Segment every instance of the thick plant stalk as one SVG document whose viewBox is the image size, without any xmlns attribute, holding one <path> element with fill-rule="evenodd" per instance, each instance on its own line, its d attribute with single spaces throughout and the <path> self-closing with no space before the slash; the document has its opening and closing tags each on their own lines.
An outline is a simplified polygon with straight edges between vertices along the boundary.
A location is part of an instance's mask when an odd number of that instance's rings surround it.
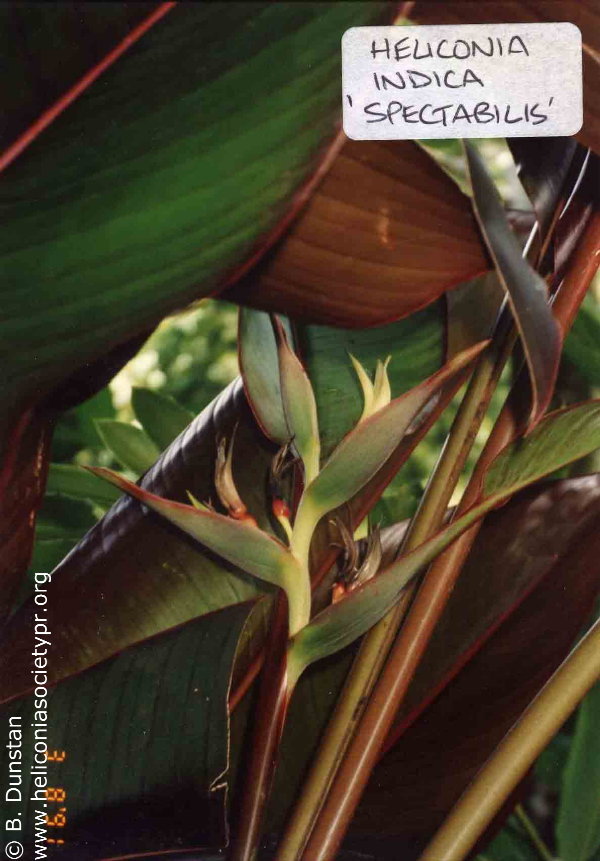
<svg viewBox="0 0 600 861">
<path fill-rule="evenodd" d="M 291 817 L 277 854 L 278 861 L 293 861 L 303 849 L 319 811 L 364 709 L 364 705 L 376 681 L 414 594 L 416 587 L 409 587 L 401 601 L 366 635 L 339 700 L 302 791 L 301 797 Z M 480 426 L 501 373 L 515 343 L 515 333 L 506 307 L 498 320 L 496 337 L 479 359 L 454 421 L 446 444 L 423 496 L 421 504 L 411 523 L 403 544 L 403 550 L 409 552 L 431 536 L 442 524 L 446 509 Z"/>
<path fill-rule="evenodd" d="M 285 599 L 282 594 L 277 601 L 273 613 L 273 626 L 270 633 L 266 659 L 262 670 L 258 701 L 249 762 L 243 783 L 246 789 L 242 794 L 240 815 L 229 857 L 230 861 L 251 861 L 255 858 L 258 847 L 265 804 L 272 784 L 277 753 L 292 692 L 288 683 L 286 653 L 288 634 L 287 607 Z"/>
<path fill-rule="evenodd" d="M 600 676 L 600 620 L 598 620 L 545 686 L 502 742 L 461 798 L 450 815 L 422 855 L 420 861 L 462 861 L 490 822 L 502 804 L 526 774 L 531 765 Z"/>
<path fill-rule="evenodd" d="M 447 601 L 462 565 L 478 531 L 478 526 L 469 530 L 435 561 L 427 573 L 407 620 L 396 641 L 340 768 L 319 816 L 303 856 L 308 861 L 323 861 L 334 857 L 371 773 L 395 716 Z M 570 267 L 554 306 L 554 314 L 564 333 L 568 332 L 598 266 L 600 251 L 600 214 L 592 216 L 573 256 Z M 514 398 L 509 398 L 494 427 L 463 497 L 457 515 L 465 511 L 477 497 L 482 476 L 490 462 L 515 434 L 519 421 L 514 410 Z"/>
</svg>

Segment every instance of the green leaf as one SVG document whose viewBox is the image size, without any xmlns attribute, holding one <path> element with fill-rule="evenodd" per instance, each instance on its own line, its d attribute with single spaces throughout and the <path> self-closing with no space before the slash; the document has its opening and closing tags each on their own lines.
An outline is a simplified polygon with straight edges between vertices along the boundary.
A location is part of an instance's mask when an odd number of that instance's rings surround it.
<svg viewBox="0 0 600 861">
<path fill-rule="evenodd" d="M 498 192 L 477 150 L 466 141 L 465 148 L 473 193 L 475 212 L 499 277 L 507 293 L 528 364 L 532 388 L 531 424 L 535 424 L 546 410 L 553 392 L 561 349 L 561 334 L 548 303 L 546 284 L 523 257 L 521 249 L 510 227 Z"/>
<path fill-rule="evenodd" d="M 340 35 L 350 26 L 384 23 L 393 15 L 393 3 L 263 4 L 180 4 L 175 6 L 67 109 L 7 170 L 3 183 L 3 207 L 11 209 L 3 230 L 2 342 L 10 357 L 12 385 L 4 387 L 6 403 L 40 397 L 87 362 L 130 337 L 148 330 L 169 311 L 211 292 L 275 237 L 275 229 L 287 211 L 305 200 L 295 193 L 311 179 L 336 131 L 340 109 L 338 56 Z M 27 36 L 15 43 L 12 22 L 6 26 L 2 53 L 11 63 L 3 70 L 10 87 L 30 97 L 27 72 L 33 54 L 53 76 L 63 77 L 62 64 L 74 75 L 61 82 L 56 95 L 61 95 L 90 69 L 105 22 L 83 9 L 71 27 L 87 29 L 90 44 L 84 67 L 72 73 L 71 57 L 80 49 L 69 28 L 56 27 L 54 11 L 41 5 L 16 27 Z M 118 42 L 122 34 L 103 43 L 106 50 Z M 203 44 L 201 63 L 196 56 L 199 41 Z M 41 103 L 32 118 L 49 106 Z"/>
<path fill-rule="evenodd" d="M 153 441 L 160 451 L 164 450 L 190 423 L 194 417 L 192 413 L 173 399 L 163 394 L 146 388 L 134 387 L 132 391 L 131 402 L 135 415 L 148 437 Z"/>
<path fill-rule="evenodd" d="M 307 489 L 305 497 L 306 505 L 312 508 L 318 518 L 328 511 L 342 505 L 356 495 L 385 463 L 407 432 L 418 413 L 444 384 L 472 362 L 484 347 L 483 343 L 461 353 L 430 378 L 409 392 L 397 398 L 368 418 L 362 421 L 347 434 L 323 466 L 319 474 Z"/>
<path fill-rule="evenodd" d="M 47 744 L 49 751 L 65 751 L 64 761 L 47 763 L 48 784 L 66 790 L 68 847 L 83 861 L 100 857 L 199 845 L 220 846 L 226 841 L 224 808 L 227 784 L 229 729 L 227 699 L 234 653 L 251 606 L 247 604 L 221 610 L 137 645 L 79 675 L 47 691 Z M 39 720 L 40 699 L 31 693 L 2 707 L 2 724 L 7 727 L 9 718 L 18 719 L 22 732 L 24 762 L 33 762 L 34 734 L 31 724 Z M 30 849 L 34 834 L 36 801 L 31 800 L 36 790 L 30 767 L 23 770 L 22 799 L 23 841 Z M 9 773 L 8 751 L 3 743 L 0 762 L 3 773 Z M 61 805 L 48 802 L 48 815 L 53 817 Z M 34 646 L 42 654 L 43 644 Z"/>
<path fill-rule="evenodd" d="M 580 705 L 577 715 L 575 730 L 563 775 L 562 789 L 557 817 L 556 831 L 559 853 L 562 861 L 588 861 L 600 847 L 600 805 L 598 797 L 600 782 L 600 683 L 593 688 Z"/>
<path fill-rule="evenodd" d="M 282 445 L 289 441 L 290 434 L 284 412 L 275 335 L 270 316 L 265 312 L 242 308 L 239 312 L 239 361 L 246 394 L 255 416 L 264 433 L 272 440 Z M 287 320 L 282 320 L 282 325 L 286 326 L 289 339 L 291 334 Z"/>
<path fill-rule="evenodd" d="M 122 466 L 137 475 L 145 473 L 155 462 L 160 454 L 159 449 L 143 430 L 133 425 L 121 421 L 100 419 L 95 422 L 99 434 L 106 447 L 110 450 Z"/>
<path fill-rule="evenodd" d="M 575 367 L 579 373 L 588 384 L 594 387 L 598 386 L 600 379 L 600 310 L 597 299 L 592 293 L 588 293 L 576 317 L 572 328 L 565 340 L 564 355 Z"/>
<path fill-rule="evenodd" d="M 50 494 L 57 494 L 80 500 L 85 500 L 105 508 L 109 507 L 118 500 L 121 494 L 105 482 L 100 480 L 88 472 L 73 464 L 50 463 L 46 492 Z"/>
<path fill-rule="evenodd" d="M 199 509 L 193 506 L 161 498 L 108 469 L 100 467 L 88 467 L 89 470 L 131 496 L 228 561 L 260 579 L 284 589 L 290 593 L 294 579 L 301 576 L 296 561 L 284 545 L 261 530 L 256 525 L 208 510 Z"/>
<path fill-rule="evenodd" d="M 492 463 L 485 480 L 485 496 L 460 518 L 364 584 L 347 594 L 344 599 L 320 612 L 292 641 L 290 657 L 291 673 L 297 676 L 312 662 L 340 650 L 367 631 L 393 607 L 406 584 L 425 566 L 472 524 L 523 487 L 588 454 L 600 446 L 600 402 L 593 401 L 548 415 L 527 438 L 517 440 L 505 448 Z"/>
<path fill-rule="evenodd" d="M 564 770 L 567 760 L 571 744 L 571 737 L 565 732 L 559 732 L 552 740 L 548 746 L 537 759 L 535 766 L 535 777 L 547 789 L 558 796 L 560 792 L 563 779 Z"/>
<path fill-rule="evenodd" d="M 481 855 L 477 857 L 476 861 L 539 861 L 539 856 L 528 837 L 520 827 L 516 817 L 512 816 L 501 831 L 483 851 Z"/>
<path fill-rule="evenodd" d="M 285 331 L 280 321 L 275 317 L 274 324 L 277 344 L 280 382 L 283 405 L 289 436 L 304 464 L 306 484 L 318 474 L 320 459 L 320 439 L 315 398 L 311 383 L 299 359 L 289 345 Z"/>
<path fill-rule="evenodd" d="M 484 484 L 485 495 L 499 495 L 503 497 L 589 454 L 600 446 L 600 401 L 591 401 L 549 414 L 531 434 L 510 444 L 493 462 L 485 477 Z"/>
</svg>

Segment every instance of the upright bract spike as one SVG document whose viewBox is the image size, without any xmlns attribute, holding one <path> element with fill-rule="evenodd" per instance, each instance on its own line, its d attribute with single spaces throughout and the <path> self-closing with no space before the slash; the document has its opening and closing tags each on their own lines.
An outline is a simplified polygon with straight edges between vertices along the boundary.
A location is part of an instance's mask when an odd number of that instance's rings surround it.
<svg viewBox="0 0 600 861">
<path fill-rule="evenodd" d="M 375 412 L 389 404 L 391 400 L 391 389 L 387 371 L 387 367 L 392 357 L 388 356 L 384 362 L 378 359 L 376 370 L 374 384 L 374 394 L 372 411 Z"/>
<path fill-rule="evenodd" d="M 299 359 L 289 345 L 285 331 L 279 319 L 275 317 L 273 321 L 278 350 L 278 356 L 283 406 L 288 427 L 293 444 L 304 465 L 306 484 L 311 481 L 318 475 L 320 459 L 320 441 L 315 396 L 309 379 Z"/>
<path fill-rule="evenodd" d="M 368 417 L 373 412 L 374 390 L 374 386 L 361 363 L 351 354 L 349 354 L 351 360 L 362 389 L 364 402 L 363 411 L 359 420 L 361 421 Z"/>
</svg>

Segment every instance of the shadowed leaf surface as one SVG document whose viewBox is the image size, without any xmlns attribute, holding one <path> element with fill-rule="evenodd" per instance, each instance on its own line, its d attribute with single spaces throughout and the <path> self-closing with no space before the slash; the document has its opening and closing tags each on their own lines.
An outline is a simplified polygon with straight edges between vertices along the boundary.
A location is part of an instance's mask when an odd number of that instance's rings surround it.
<svg viewBox="0 0 600 861">
<path fill-rule="evenodd" d="M 507 141 L 515 161 L 519 178 L 533 205 L 542 239 L 545 238 L 557 206 L 564 195 L 566 181 L 577 150 L 576 139 L 569 137 L 557 137 L 555 138 L 512 138 Z"/>
<path fill-rule="evenodd" d="M 530 374 L 532 393 L 531 424 L 535 425 L 548 406 L 551 398 L 559 362 L 562 342 L 559 329 L 547 300 L 547 288 L 544 281 L 522 256 L 521 249 L 507 222 L 500 197 L 480 155 L 474 147 L 465 141 L 465 149 L 474 199 L 474 206 L 481 229 L 495 264 L 498 276 L 508 295 L 514 319 L 520 335 Z"/>
<path fill-rule="evenodd" d="M 138 504 L 123 497 L 80 543 L 55 572 L 49 592 L 48 623 L 53 631 L 50 671 L 56 679 L 94 664 L 128 645 L 207 612 L 261 595 L 254 579 L 228 568 L 217 558 L 199 551 L 198 544 Z M 168 450 L 144 478 L 143 486 L 168 498 L 187 502 L 187 490 L 202 500 L 214 496 L 213 477 L 217 431 L 230 435 L 236 422 L 240 419 L 234 463 L 245 462 L 245 468 L 239 472 L 239 488 L 251 511 L 265 526 L 263 481 L 273 451 L 253 423 L 239 384 L 230 387 L 192 423 L 177 445 Z M 9 694 L 28 689 L 27 654 L 31 623 L 32 604 L 21 609 L 5 632 L 7 655 L 9 646 L 14 658 L 4 666 L 2 690 Z M 244 458 L 244 451 L 252 451 L 252 458 Z"/>
<path fill-rule="evenodd" d="M 382 142 L 347 141 L 305 210 L 285 236 L 258 267 L 226 294 L 229 299 L 269 310 L 278 310 L 312 322 L 351 327 L 377 325 L 397 319 L 427 305 L 447 290 L 489 267 L 470 209 L 469 201 L 434 161 L 416 144 L 406 141 Z"/>
<path fill-rule="evenodd" d="M 48 763 L 48 785 L 66 788 L 65 804 L 68 810 L 67 842 L 61 853 L 65 858 L 85 861 L 128 852 L 157 851 L 175 846 L 222 846 L 226 841 L 225 806 L 228 759 L 227 695 L 236 645 L 250 608 L 247 604 L 221 610 L 123 651 L 117 656 L 49 690 L 47 736 L 49 751 L 65 752 L 64 761 Z M 33 763 L 34 734 L 25 727 L 40 720 L 35 698 L 30 696 L 2 707 L 2 723 L 19 717 L 23 734 L 23 756 Z M 46 789 L 38 790 L 38 802 L 31 800 L 37 790 L 28 768 L 24 773 L 23 841 L 31 848 L 35 821 L 34 808 L 41 808 L 39 797 L 46 798 Z M 48 801 L 47 814 L 52 820 L 61 809 L 60 798 Z M 8 753 L 3 753 L 3 769 L 8 773 Z"/>
<path fill-rule="evenodd" d="M 487 518 L 415 678 L 388 744 L 390 749 L 378 767 L 350 833 L 368 835 L 418 834 L 428 831 L 451 803 L 452 792 L 460 792 L 494 733 L 511 720 L 503 711 L 514 715 L 512 672 L 517 682 L 516 698 L 529 683 L 534 687 L 540 677 L 527 678 L 529 671 L 541 673 L 554 648 L 566 650 L 600 588 L 599 574 L 585 565 L 600 546 L 593 533 L 600 523 L 600 479 L 593 475 L 528 488 Z M 350 656 L 347 651 L 312 665 L 301 679 L 293 698 L 271 809 L 271 828 L 280 829 L 290 808 L 348 668 Z M 384 563 L 396 554 L 406 523 L 383 531 Z M 582 562 L 565 570 L 565 561 L 574 556 L 586 535 L 593 543 Z M 455 718 L 446 726 L 437 700 L 445 696 Z M 452 695 L 472 660 L 476 661 L 476 673 Z M 555 644 L 554 629 L 562 628 L 563 593 L 566 632 L 559 632 L 559 643 Z M 425 788 L 418 788 L 420 764 L 424 767 Z M 464 771 L 456 766 L 464 752 L 468 753 Z M 572 594 L 564 592 L 573 577 Z M 538 662 L 528 654 L 539 649 Z M 494 686 L 494 672 L 500 673 L 498 685 Z M 463 695 L 467 697 L 464 712 L 460 706 Z M 535 609 L 538 600 L 544 605 L 538 613 Z M 481 722 L 477 716 L 481 709 L 485 713 Z M 402 777 L 405 763 L 408 777 Z"/>
<path fill-rule="evenodd" d="M 600 550 L 600 497 L 597 477 L 563 481 L 548 489 L 530 488 L 487 519 L 411 689 L 397 726 L 393 745 L 376 768 L 353 826 L 359 830 L 376 829 L 386 833 L 429 833 L 438 826 L 478 768 L 567 653 L 590 612 L 600 588 L 600 575 L 594 560 Z"/>
</svg>

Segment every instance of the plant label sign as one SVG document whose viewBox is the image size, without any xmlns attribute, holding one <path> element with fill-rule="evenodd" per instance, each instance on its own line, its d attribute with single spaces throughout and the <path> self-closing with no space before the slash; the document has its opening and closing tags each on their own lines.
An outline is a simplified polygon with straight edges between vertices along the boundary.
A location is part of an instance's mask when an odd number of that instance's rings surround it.
<svg viewBox="0 0 600 861">
<path fill-rule="evenodd" d="M 417 139 L 537 136 L 568 136 L 579 132 L 583 121 L 582 94 L 582 42 L 580 30 L 573 23 L 409 26 L 368 26 L 351 28 L 344 33 L 342 40 L 343 124 L 345 133 L 353 140 Z"/>
</svg>

